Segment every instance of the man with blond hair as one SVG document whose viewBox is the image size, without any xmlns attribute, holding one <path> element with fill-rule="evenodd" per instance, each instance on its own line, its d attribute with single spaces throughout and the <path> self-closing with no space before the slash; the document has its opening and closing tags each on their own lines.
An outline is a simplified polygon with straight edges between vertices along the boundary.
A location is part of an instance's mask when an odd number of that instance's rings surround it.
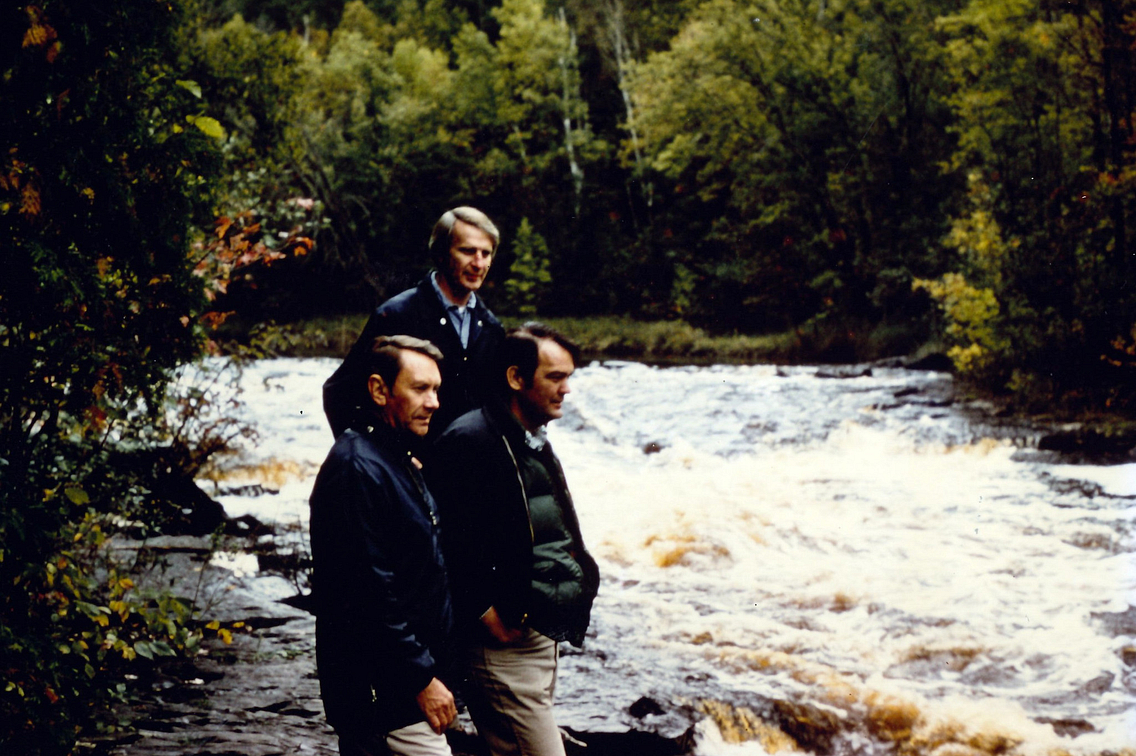
<svg viewBox="0 0 1136 756">
<path fill-rule="evenodd" d="M 346 429 L 366 420 L 367 399 L 359 375 L 371 342 L 379 335 L 404 334 L 431 341 L 446 356 L 442 368 L 441 407 L 434 420 L 432 437 L 454 418 L 480 405 L 488 394 L 488 367 L 504 333 L 502 325 L 477 294 L 483 285 L 500 242 L 500 233 L 491 220 L 480 210 L 466 206 L 451 209 L 440 217 L 433 229 L 427 246 L 435 268 L 416 286 L 389 299 L 374 311 L 348 356 L 323 386 L 324 408 L 335 437 Z"/>
</svg>

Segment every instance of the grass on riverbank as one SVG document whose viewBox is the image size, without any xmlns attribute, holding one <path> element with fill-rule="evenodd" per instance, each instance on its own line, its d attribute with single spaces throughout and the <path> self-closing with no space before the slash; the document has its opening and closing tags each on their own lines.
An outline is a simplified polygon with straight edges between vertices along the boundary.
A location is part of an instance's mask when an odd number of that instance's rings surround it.
<svg viewBox="0 0 1136 756">
<path fill-rule="evenodd" d="M 806 327 L 771 335 L 710 334 L 702 329 L 681 321 L 639 321 L 623 316 L 594 316 L 582 318 L 539 318 L 545 323 L 563 332 L 579 343 L 587 359 L 619 359 L 661 363 L 705 364 L 720 363 L 844 363 L 870 360 L 914 352 L 919 345 L 908 328 L 882 326 L 858 329 L 843 327 Z M 361 314 L 317 319 L 287 324 L 260 324 L 247 329 L 243 336 L 233 333 L 226 345 L 231 348 L 237 343 L 248 344 L 256 356 L 341 357 L 349 350 L 364 326 L 367 316 Z M 526 318 L 503 318 L 506 326 L 520 325 Z"/>
</svg>

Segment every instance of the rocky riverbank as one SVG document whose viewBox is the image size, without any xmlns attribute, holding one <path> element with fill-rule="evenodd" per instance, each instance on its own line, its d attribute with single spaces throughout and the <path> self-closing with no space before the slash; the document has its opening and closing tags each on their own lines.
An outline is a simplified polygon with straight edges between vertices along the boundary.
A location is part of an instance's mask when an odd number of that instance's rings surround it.
<svg viewBox="0 0 1136 756">
<path fill-rule="evenodd" d="M 209 537 L 166 536 L 144 541 L 118 541 L 114 546 L 128 559 L 140 553 L 148 566 L 135 580 L 141 590 L 166 589 L 193 601 L 217 629 L 205 628 L 207 640 L 194 660 L 158 660 L 143 678 L 132 680 L 132 700 L 113 712 L 123 729 L 116 733 L 82 740 L 76 752 L 112 756 L 164 756 L 196 754 L 259 756 L 284 753 L 335 756 L 335 737 L 324 721 L 313 651 L 314 617 L 282 600 L 290 593 L 284 579 L 245 572 L 245 540 L 229 538 L 219 542 Z"/>
<path fill-rule="evenodd" d="M 314 656 L 314 618 L 302 606 L 288 580 L 253 566 L 275 562 L 254 539 L 230 537 L 164 536 L 143 541 L 120 539 L 113 546 L 123 559 L 147 565 L 136 579 L 140 590 L 167 589 L 198 605 L 210 621 L 201 653 L 193 660 L 157 660 L 144 676 L 131 679 L 131 700 L 116 708 L 117 731 L 80 739 L 75 752 L 92 756 L 267 756 L 303 754 L 337 756 L 336 736 L 324 720 Z M 716 695 L 711 680 L 686 679 L 686 687 L 698 697 L 678 700 L 644 694 L 630 699 L 625 711 L 612 711 L 601 690 L 614 686 L 634 691 L 639 670 L 610 664 L 602 643 L 593 636 L 584 651 L 565 647 L 558 696 L 575 727 L 564 728 L 570 756 L 672 756 L 689 752 L 704 738 L 734 742 L 757 739 L 824 752 L 840 724 L 819 710 L 755 696 L 744 702 L 723 703 Z M 484 756 L 485 752 L 466 713 L 448 735 L 456 756 Z M 590 720 L 597 724 L 594 730 L 579 725 Z"/>
<path fill-rule="evenodd" d="M 113 546 L 122 559 L 146 565 L 136 580 L 140 590 L 166 589 L 199 606 L 210 623 L 205 630 L 207 638 L 197 658 L 190 660 L 157 660 L 144 676 L 130 678 L 131 700 L 115 709 L 116 732 L 82 738 L 75 752 L 95 756 L 269 756 L 280 754 L 338 755 L 335 735 L 324 719 L 315 667 L 314 619 L 287 579 L 254 566 L 276 562 L 255 539 L 228 537 L 164 536 L 141 541 L 118 539 Z M 678 754 L 689 746 L 689 737 L 670 737 L 647 731 L 585 733 L 566 730 L 570 753 L 659 755 Z M 564 659 L 571 697 L 579 700 L 588 687 L 603 684 L 594 676 L 604 656 L 576 653 Z M 457 756 L 481 756 L 484 752 L 465 713 L 448 736 Z M 666 716 L 657 702 L 643 697 L 627 715 L 669 722 L 681 735 L 697 713 L 692 707 L 680 721 Z"/>
</svg>

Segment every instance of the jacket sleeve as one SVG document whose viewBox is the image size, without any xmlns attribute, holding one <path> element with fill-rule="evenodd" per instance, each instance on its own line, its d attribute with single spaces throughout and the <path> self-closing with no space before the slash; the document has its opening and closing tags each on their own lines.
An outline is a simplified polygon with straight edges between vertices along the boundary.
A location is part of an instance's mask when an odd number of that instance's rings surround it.
<svg viewBox="0 0 1136 756">
<path fill-rule="evenodd" d="M 438 439 L 434 448 L 430 486 L 441 511 L 443 541 L 448 570 L 457 608 L 466 621 L 475 620 L 491 607 L 495 607 L 505 623 L 515 627 L 522 623 L 528 577 L 508 568 L 517 561 L 512 552 L 519 550 L 531 552 L 531 542 L 518 542 L 509 518 L 516 515 L 508 505 L 515 502 L 519 488 L 516 470 L 509 461 L 501 440 L 489 434 L 447 432 Z"/>
<path fill-rule="evenodd" d="M 334 436 L 338 438 L 354 421 L 367 401 L 364 370 L 367 352 L 375 338 L 382 335 L 387 335 L 388 319 L 377 309 L 372 314 L 362 332 L 339 367 L 323 384 L 323 407 Z"/>
<path fill-rule="evenodd" d="M 335 531 L 322 539 L 323 553 L 316 555 L 317 570 L 326 570 L 319 584 L 333 583 L 334 599 L 340 602 L 334 610 L 343 621 L 354 625 L 356 632 L 348 634 L 352 641 L 368 646 L 358 654 L 360 661 L 370 660 L 369 678 L 376 683 L 395 685 L 411 698 L 423 689 L 435 675 L 435 661 L 427 647 L 412 631 L 397 582 L 399 534 L 391 524 L 400 516 L 398 501 L 389 480 L 376 479 L 374 471 L 361 469 L 359 464 L 345 461 L 321 495 L 322 502 L 334 513 L 327 523 Z M 313 550 L 317 546 L 313 527 Z"/>
<path fill-rule="evenodd" d="M 476 492 L 471 481 L 484 482 L 485 478 L 481 476 L 471 477 L 471 463 L 479 458 L 479 451 L 468 439 L 452 433 L 444 433 L 434 445 L 427 477 L 429 487 L 438 505 L 441 517 L 443 547 L 452 589 L 459 614 L 479 616 L 492 605 L 491 590 L 493 564 L 485 547 L 488 539 L 485 526 L 471 506 Z"/>
</svg>

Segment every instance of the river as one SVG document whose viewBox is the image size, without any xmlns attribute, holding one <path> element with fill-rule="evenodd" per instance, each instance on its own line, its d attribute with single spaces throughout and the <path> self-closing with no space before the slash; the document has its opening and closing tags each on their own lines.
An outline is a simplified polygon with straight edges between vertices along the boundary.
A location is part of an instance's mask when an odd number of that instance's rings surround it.
<svg viewBox="0 0 1136 756">
<path fill-rule="evenodd" d="M 564 417 L 550 426 L 550 438 L 564 464 L 585 536 L 605 575 L 585 650 L 565 654 L 557 704 L 561 724 L 580 732 L 645 731 L 673 737 L 695 722 L 685 744 L 702 756 L 800 752 L 937 754 L 1100 754 L 1136 748 L 1136 569 L 1133 521 L 1136 510 L 1136 464 L 1082 465 L 1036 450 L 1036 436 L 989 427 L 974 407 L 954 401 L 949 375 L 878 367 L 855 377 L 829 378 L 815 367 L 733 366 L 663 368 L 620 362 L 587 364 L 574 375 Z M 336 360 L 283 359 L 252 363 L 241 378 L 244 417 L 259 430 L 212 490 L 231 516 L 247 514 L 304 531 L 313 476 L 333 441 L 320 409 L 320 387 Z"/>
</svg>

